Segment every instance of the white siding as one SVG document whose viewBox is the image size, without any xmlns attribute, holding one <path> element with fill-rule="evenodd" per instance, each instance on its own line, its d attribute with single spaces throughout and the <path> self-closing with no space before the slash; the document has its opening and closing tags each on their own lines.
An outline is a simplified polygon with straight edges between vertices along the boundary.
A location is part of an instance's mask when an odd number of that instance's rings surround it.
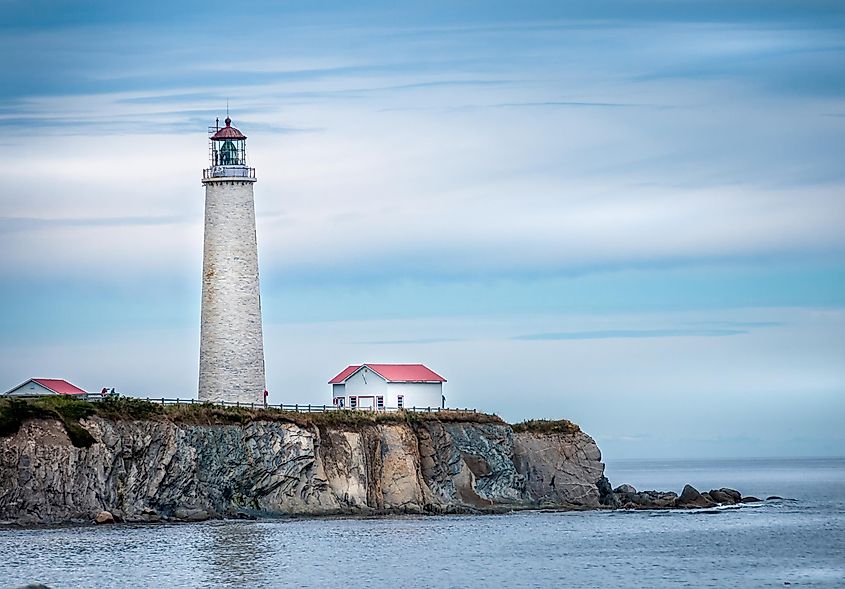
<svg viewBox="0 0 845 589">
<path fill-rule="evenodd" d="M 442 383 L 438 382 L 436 383 L 388 383 L 388 394 L 386 400 L 386 404 L 390 407 L 398 407 L 398 395 L 404 396 L 404 407 L 408 408 L 413 407 L 421 408 L 425 407 L 440 408 L 442 403 Z"/>
<path fill-rule="evenodd" d="M 387 392 L 387 382 L 380 376 L 365 367 L 350 377 L 345 384 L 345 388 L 346 396 L 385 396 Z"/>
<path fill-rule="evenodd" d="M 13 396 L 34 395 L 55 395 L 56 393 L 33 381 L 29 381 L 5 393 L 5 395 Z"/>
<path fill-rule="evenodd" d="M 404 407 L 430 408 L 440 408 L 442 404 L 442 383 L 407 383 L 387 382 L 378 375 L 369 370 L 365 373 L 361 370 L 348 379 L 345 384 L 333 384 L 332 389 L 332 403 L 336 397 L 345 397 L 344 407 L 351 408 L 350 396 L 359 397 L 357 407 L 364 408 L 377 407 L 378 397 L 383 396 L 385 408 L 394 409 L 398 407 L 398 396 L 402 395 L 404 399 Z"/>
</svg>

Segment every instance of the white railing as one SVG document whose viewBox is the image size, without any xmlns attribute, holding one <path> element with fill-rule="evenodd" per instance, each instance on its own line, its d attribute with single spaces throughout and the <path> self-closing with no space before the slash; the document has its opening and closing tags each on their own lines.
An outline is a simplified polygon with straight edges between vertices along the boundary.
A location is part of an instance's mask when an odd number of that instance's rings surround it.
<svg viewBox="0 0 845 589">
<path fill-rule="evenodd" d="M 203 179 L 222 178 L 246 178 L 253 179 L 256 177 L 254 168 L 243 166 L 232 166 L 224 165 L 222 166 L 215 166 L 203 169 Z"/>
</svg>

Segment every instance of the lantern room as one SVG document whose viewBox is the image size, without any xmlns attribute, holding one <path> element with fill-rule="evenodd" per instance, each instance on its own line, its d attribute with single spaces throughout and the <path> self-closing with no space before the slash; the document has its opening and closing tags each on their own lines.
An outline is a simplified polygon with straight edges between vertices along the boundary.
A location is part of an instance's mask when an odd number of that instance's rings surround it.
<svg viewBox="0 0 845 589">
<path fill-rule="evenodd" d="M 227 116 L 224 122 L 225 126 L 221 128 L 219 124 L 209 128 L 210 158 L 210 167 L 204 171 L 204 179 L 221 178 L 242 178 L 255 179 L 255 173 L 254 168 L 247 168 L 246 151 L 246 136 L 238 129 L 231 125 L 231 119 Z"/>
</svg>

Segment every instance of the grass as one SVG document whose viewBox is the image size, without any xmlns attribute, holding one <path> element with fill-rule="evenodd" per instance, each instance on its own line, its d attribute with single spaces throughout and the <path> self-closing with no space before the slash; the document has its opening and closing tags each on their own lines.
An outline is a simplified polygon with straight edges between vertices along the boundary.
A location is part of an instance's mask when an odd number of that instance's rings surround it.
<svg viewBox="0 0 845 589">
<path fill-rule="evenodd" d="M 331 411 L 323 413 L 302 413 L 270 409 L 253 409 L 221 406 L 205 403 L 166 405 L 130 397 L 111 396 L 94 403 L 64 396 L 47 396 L 23 399 L 11 397 L 0 398 L 0 437 L 14 435 L 27 419 L 57 419 L 62 422 L 73 446 L 88 447 L 96 441 L 79 421 L 93 415 L 112 420 L 134 420 L 157 421 L 194 425 L 224 425 L 245 424 L 255 421 L 265 421 L 293 423 L 303 427 L 320 427 L 355 428 L 380 424 L 413 424 L 431 421 L 444 422 L 505 424 L 497 415 L 464 411 L 432 412 L 397 412 L 383 413 L 368 411 Z"/>
<path fill-rule="evenodd" d="M 576 424 L 568 420 L 550 420 L 537 419 L 524 421 L 511 426 L 514 432 L 552 433 L 569 434 L 573 434 L 581 431 L 580 427 Z"/>
<path fill-rule="evenodd" d="M 302 413 L 270 409 L 255 409 L 219 406 L 205 403 L 166 405 L 130 397 L 111 396 L 95 403 L 64 396 L 47 396 L 38 398 L 20 399 L 12 397 L 0 398 L 0 436 L 14 435 L 25 420 L 32 419 L 57 419 L 61 421 L 73 445 L 79 447 L 88 447 L 96 441 L 79 421 L 93 415 L 112 420 L 140 420 L 169 422 L 192 425 L 242 425 L 255 421 L 264 421 L 293 423 L 303 427 L 330 427 L 351 429 L 380 424 L 418 424 L 430 421 L 442 422 L 506 424 L 498 415 L 466 411 L 422 412 L 393 412 L 385 413 L 349 410 L 320 413 Z M 538 420 L 525 421 L 512 425 L 513 432 L 572 434 L 581 431 L 579 426 L 567 420 Z"/>
</svg>

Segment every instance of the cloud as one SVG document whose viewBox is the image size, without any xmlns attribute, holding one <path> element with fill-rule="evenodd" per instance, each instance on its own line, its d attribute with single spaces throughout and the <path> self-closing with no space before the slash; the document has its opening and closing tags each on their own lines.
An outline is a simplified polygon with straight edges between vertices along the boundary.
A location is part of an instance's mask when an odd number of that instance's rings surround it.
<svg viewBox="0 0 845 589">
<path fill-rule="evenodd" d="M 721 337 L 747 334 L 748 330 L 730 329 L 642 329 L 638 330 L 606 330 L 550 333 L 543 333 L 515 336 L 510 339 L 535 341 L 548 340 L 579 340 L 602 339 L 637 338 L 696 337 Z"/>
<path fill-rule="evenodd" d="M 385 340 L 367 341 L 355 342 L 357 343 L 367 345 L 406 345 L 431 344 L 464 341 L 457 338 L 412 338 L 410 339 L 401 339 Z"/>
<path fill-rule="evenodd" d="M 40 218 L 0 217 L 0 233 L 42 230 L 51 230 L 57 228 L 84 227 L 109 227 L 177 225 L 190 222 L 190 220 L 182 217 L 174 216 L 129 216 L 125 217 L 101 217 L 79 218 Z"/>
<path fill-rule="evenodd" d="M 606 450 L 661 453 L 688 439 L 684 452 L 695 456 L 739 430 L 768 440 L 767 453 L 795 452 L 780 432 L 820 433 L 813 451 L 841 447 L 843 314 L 845 299 L 845 129 L 842 125 L 843 8 L 837 3 L 742 0 L 486 3 L 366 1 L 362 4 L 261 2 L 241 11 L 223 11 L 216 2 L 178 4 L 95 2 L 74 6 L 36 1 L 4 4 L 0 41 L 8 84 L 0 86 L 0 282 L 0 379 L 12 384 L 35 374 L 53 373 L 97 390 L 106 384 L 144 395 L 190 396 L 196 390 L 203 200 L 201 169 L 208 164 L 206 130 L 230 100 L 233 118 L 249 137 L 249 158 L 258 171 L 256 194 L 268 375 L 273 402 L 326 402 L 326 378 L 356 359 L 425 363 L 450 377 L 449 402 L 498 412 L 508 418 L 570 417 L 592 432 L 612 432 Z M 662 434 L 631 445 L 651 430 Z"/>
<path fill-rule="evenodd" d="M 379 112 L 392 112 L 430 110 L 450 110 L 454 111 L 508 108 L 605 108 L 633 108 L 656 109 L 675 108 L 669 105 L 602 102 L 590 101 L 549 101 L 538 102 L 519 102 L 484 104 L 474 104 L 454 105 L 446 107 L 431 107 L 417 106 L 399 107 L 379 109 Z"/>
</svg>

